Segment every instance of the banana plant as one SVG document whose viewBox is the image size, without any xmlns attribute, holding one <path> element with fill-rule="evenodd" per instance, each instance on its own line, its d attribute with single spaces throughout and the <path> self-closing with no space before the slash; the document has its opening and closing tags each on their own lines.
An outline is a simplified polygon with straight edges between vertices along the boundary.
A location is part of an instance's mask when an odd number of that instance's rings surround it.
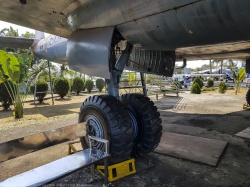
<svg viewBox="0 0 250 187">
<path fill-rule="evenodd" d="M 235 94 L 236 96 L 239 91 L 240 93 L 241 82 L 246 78 L 245 75 L 245 68 L 243 68 L 243 67 L 238 70 L 238 72 L 236 72 L 235 68 L 236 70 L 236 64 L 234 64 L 232 60 L 228 62 L 230 62 L 230 69 L 232 72 L 232 77 L 234 78 L 235 84 Z"/>
<path fill-rule="evenodd" d="M 241 82 L 246 78 L 245 75 L 245 68 L 240 68 L 238 71 L 238 73 L 234 73 L 235 75 L 234 76 L 236 88 L 235 91 L 236 89 L 236 96 L 239 91 L 240 93 Z"/>
<path fill-rule="evenodd" d="M 19 89 L 20 85 L 24 80 L 27 74 L 30 61 L 29 58 L 28 54 L 20 54 L 17 58 L 14 54 L 8 53 L 2 50 L 0 50 L 0 83 L 4 83 L 14 105 L 15 111 L 14 110 L 14 115 L 16 119 L 19 119 L 23 117 L 23 101 L 25 100 L 26 96 L 27 95 L 21 94 L 20 95 Z M 10 81 L 14 84 L 10 84 L 9 82 Z"/>
</svg>

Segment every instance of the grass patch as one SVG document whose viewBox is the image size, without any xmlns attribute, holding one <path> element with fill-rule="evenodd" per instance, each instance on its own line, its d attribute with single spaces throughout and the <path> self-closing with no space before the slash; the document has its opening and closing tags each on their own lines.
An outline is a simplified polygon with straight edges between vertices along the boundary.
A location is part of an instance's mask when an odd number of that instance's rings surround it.
<svg viewBox="0 0 250 187">
<path fill-rule="evenodd" d="M 202 87 L 202 92 L 207 91 L 214 91 L 218 89 L 218 87 L 210 87 L 208 88 L 204 87 L 203 89 Z"/>
<path fill-rule="evenodd" d="M 23 95 L 27 98 L 34 98 L 34 94 L 20 94 Z"/>
</svg>

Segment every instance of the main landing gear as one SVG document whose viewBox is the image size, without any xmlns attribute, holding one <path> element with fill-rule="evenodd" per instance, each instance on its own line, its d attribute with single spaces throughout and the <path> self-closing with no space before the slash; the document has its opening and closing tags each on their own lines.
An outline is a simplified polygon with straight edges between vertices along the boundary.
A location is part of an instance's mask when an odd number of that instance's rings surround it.
<svg viewBox="0 0 250 187">
<path fill-rule="evenodd" d="M 87 135 L 90 135 L 109 140 L 110 144 L 110 152 L 111 156 L 109 160 L 112 163 L 118 163 L 128 159 L 131 155 L 140 157 L 154 150 L 160 141 L 162 133 L 162 128 L 160 115 L 153 103 L 149 98 L 139 94 L 126 94 L 121 96 L 121 101 L 112 96 L 106 95 L 98 95 L 92 96 L 85 100 L 80 110 L 79 117 L 79 122 L 87 121 Z M 103 149 L 103 143 L 93 142 L 92 145 L 99 149 Z M 81 138 L 82 144 L 85 148 L 87 139 L 85 138 Z"/>
<path fill-rule="evenodd" d="M 160 141 L 162 133 L 162 123 L 159 112 L 153 102 L 146 96 L 139 94 L 127 94 L 119 96 L 118 84 L 119 84 L 121 74 L 132 50 L 132 45 L 127 44 L 126 49 L 121 54 L 117 61 L 115 59 L 114 50 L 111 50 L 111 56 L 110 54 L 111 64 L 110 79 L 107 81 L 108 95 L 98 95 L 92 96 L 85 100 L 80 110 L 79 117 L 79 122 L 85 121 L 87 124 L 87 135 L 90 135 L 109 140 L 110 144 L 110 153 L 111 155 L 109 161 L 112 163 L 117 163 L 129 159 L 130 155 L 137 156 L 142 156 L 154 150 Z M 92 142 L 93 147 L 100 149 L 104 148 L 103 144 L 98 142 Z M 87 146 L 87 138 L 82 138 L 81 141 L 83 146 Z M 114 49 L 114 43 L 110 48 Z"/>
</svg>

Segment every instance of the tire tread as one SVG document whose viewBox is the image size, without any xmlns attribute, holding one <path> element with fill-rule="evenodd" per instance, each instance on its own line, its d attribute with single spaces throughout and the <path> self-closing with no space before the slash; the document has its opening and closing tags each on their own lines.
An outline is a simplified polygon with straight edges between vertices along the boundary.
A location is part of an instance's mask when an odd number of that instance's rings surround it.
<svg viewBox="0 0 250 187">
<path fill-rule="evenodd" d="M 137 113 L 140 120 L 142 126 L 143 124 L 144 132 L 140 132 L 139 136 L 141 137 L 138 142 L 134 142 L 133 150 L 133 154 L 139 156 L 141 156 L 148 153 L 153 151 L 158 145 L 160 141 L 162 134 L 162 120 L 161 120 L 159 112 L 158 113 L 157 108 L 151 100 L 143 95 L 139 94 L 123 94 L 121 98 L 122 103 L 123 103 L 127 108 L 129 104 Z"/>
<path fill-rule="evenodd" d="M 130 157 L 133 145 L 133 136 L 132 125 L 129 119 L 129 116 L 127 112 L 124 108 L 120 101 L 114 97 L 105 95 L 94 95 L 96 96 L 91 96 L 85 100 L 80 109 L 79 117 L 78 121 L 81 122 L 83 121 L 89 106 L 93 106 L 102 112 L 102 116 L 104 116 L 108 122 L 108 129 L 110 141 L 110 162 L 117 163 L 125 160 Z M 84 141 L 83 139 L 80 141 Z"/>
</svg>

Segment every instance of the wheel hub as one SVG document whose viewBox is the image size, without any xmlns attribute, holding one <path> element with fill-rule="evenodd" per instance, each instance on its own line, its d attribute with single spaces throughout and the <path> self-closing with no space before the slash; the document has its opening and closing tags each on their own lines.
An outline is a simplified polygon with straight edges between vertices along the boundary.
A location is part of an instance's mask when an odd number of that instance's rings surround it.
<svg viewBox="0 0 250 187">
<path fill-rule="evenodd" d="M 104 131 L 101 123 L 97 117 L 93 115 L 89 115 L 87 116 L 86 116 L 84 120 L 87 124 L 87 135 L 93 136 L 104 139 L 105 138 L 104 135 Z M 93 140 L 92 142 L 92 146 L 98 149 L 102 149 L 103 145 L 104 144 Z M 87 143 L 89 143 L 88 140 L 88 138 L 86 138 Z"/>
</svg>

